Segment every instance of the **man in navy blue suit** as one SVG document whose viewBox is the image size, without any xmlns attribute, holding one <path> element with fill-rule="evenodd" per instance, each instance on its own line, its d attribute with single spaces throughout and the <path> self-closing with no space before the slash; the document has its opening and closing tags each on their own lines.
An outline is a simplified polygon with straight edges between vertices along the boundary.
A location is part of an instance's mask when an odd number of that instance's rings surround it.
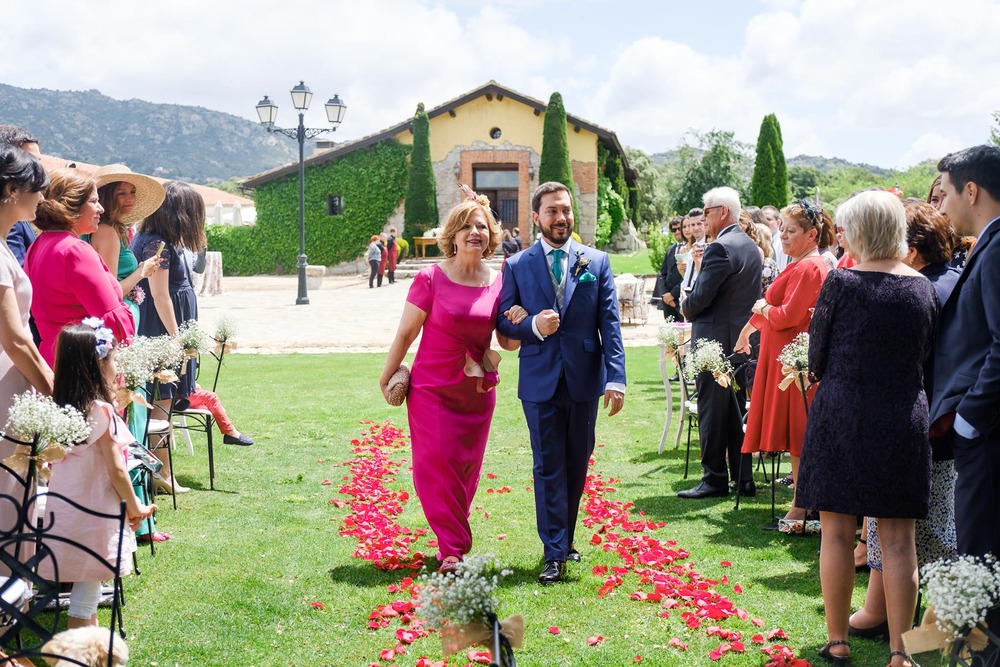
<svg viewBox="0 0 1000 667">
<path fill-rule="evenodd" d="M 934 362 L 934 377 L 930 409 L 931 435 L 952 435 L 957 480 L 955 490 L 955 515 L 959 553 L 1000 556 L 1000 375 L 1000 147 L 981 145 L 950 154 L 939 162 L 938 168 L 942 175 L 942 212 L 949 217 L 958 234 L 979 237 L 962 274 L 942 310 Z M 987 618 L 991 628 L 998 624 L 995 613 Z"/>
<path fill-rule="evenodd" d="M 543 585 L 561 581 L 566 561 L 581 560 L 572 543 L 589 460 L 595 446 L 595 423 L 601 394 L 611 417 L 623 407 L 626 376 L 617 299 L 608 255 L 571 240 L 574 223 L 571 193 L 562 183 L 541 183 L 531 198 L 532 218 L 542 236 L 539 242 L 505 261 L 497 327 L 501 335 L 521 340 L 518 396 L 522 403 L 532 446 L 537 529 L 543 545 L 545 564 L 538 578 Z M 502 314 L 515 305 L 521 305 L 530 315 L 515 326 Z"/>
</svg>

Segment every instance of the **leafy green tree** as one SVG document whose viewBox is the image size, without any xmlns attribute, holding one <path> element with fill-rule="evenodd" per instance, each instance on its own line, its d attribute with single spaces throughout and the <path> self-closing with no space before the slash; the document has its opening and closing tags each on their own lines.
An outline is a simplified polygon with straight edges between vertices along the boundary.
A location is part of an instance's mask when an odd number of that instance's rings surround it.
<svg viewBox="0 0 1000 667">
<path fill-rule="evenodd" d="M 666 176 L 664 169 L 655 165 L 649 155 L 638 149 L 625 146 L 625 152 L 630 165 L 637 175 L 638 197 L 633 212 L 633 219 L 640 229 L 647 230 L 662 226 L 673 214 L 670 205 Z"/>
<path fill-rule="evenodd" d="M 567 138 L 567 117 L 560 92 L 553 92 L 545 112 L 543 127 L 542 151 L 538 175 L 539 183 L 553 181 L 565 184 L 573 194 L 573 206 L 574 220 L 579 221 L 579 211 L 576 198 Z"/>
<path fill-rule="evenodd" d="M 784 156 L 780 126 L 774 114 L 767 114 L 762 121 L 756 148 L 756 159 L 750 187 L 750 203 L 757 206 L 773 205 L 781 208 L 788 204 L 788 171 Z"/>
<path fill-rule="evenodd" d="M 408 183 L 404 211 L 405 237 L 412 241 L 413 237 L 422 235 L 424 231 L 438 226 L 439 222 L 436 194 L 436 187 L 430 151 L 429 134 L 429 120 L 423 104 L 419 102 L 413 120 L 413 146 L 410 158 Z"/>
<path fill-rule="evenodd" d="M 679 149 L 679 160 L 671 188 L 671 209 L 684 214 L 692 208 L 702 206 L 702 195 L 714 187 L 729 186 L 739 191 L 744 199 L 747 188 L 747 171 L 749 146 L 736 140 L 733 132 L 713 130 L 704 135 L 692 133 L 698 144 L 694 147 L 684 144 Z"/>
<path fill-rule="evenodd" d="M 823 175 L 819 170 L 814 167 L 802 166 L 793 166 L 789 168 L 788 180 L 793 199 L 814 199 L 816 196 L 816 190 L 822 179 Z"/>
<path fill-rule="evenodd" d="M 1000 111 L 995 111 L 993 114 L 994 125 L 991 129 L 991 139 L 994 144 L 1000 146 Z"/>
</svg>

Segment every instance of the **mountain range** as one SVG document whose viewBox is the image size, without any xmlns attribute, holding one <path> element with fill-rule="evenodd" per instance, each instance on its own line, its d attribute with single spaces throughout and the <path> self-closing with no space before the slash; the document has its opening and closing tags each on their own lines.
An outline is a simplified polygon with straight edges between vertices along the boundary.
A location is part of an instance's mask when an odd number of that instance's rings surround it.
<svg viewBox="0 0 1000 667">
<path fill-rule="evenodd" d="M 39 139 L 42 152 L 48 155 L 95 164 L 124 163 L 135 172 L 205 184 L 253 174 L 298 160 L 297 142 L 267 132 L 258 123 L 226 113 L 190 106 L 153 103 L 137 99 L 117 100 L 93 90 L 81 91 L 59 91 L 21 88 L 0 84 L 0 123 L 19 125 L 26 128 Z"/>
<path fill-rule="evenodd" d="M 788 167 L 798 166 L 803 167 L 812 167 L 823 173 L 828 173 L 835 170 L 852 167 L 859 167 L 868 171 L 877 176 L 882 177 L 888 174 L 893 170 L 863 163 L 854 163 L 844 159 L 834 157 L 830 158 L 819 156 L 799 155 L 785 160 Z M 654 154 L 650 156 L 654 164 L 659 165 L 669 164 L 679 159 L 679 153 L 676 149 Z"/>
<path fill-rule="evenodd" d="M 39 138 L 44 154 L 95 164 L 124 163 L 136 172 L 203 184 L 211 184 L 251 175 L 298 160 L 295 141 L 266 132 L 258 123 L 230 114 L 193 106 L 153 103 L 137 99 L 117 100 L 95 90 L 79 91 L 60 91 L 20 88 L 0 83 L 0 122 L 23 126 Z M 825 173 L 845 167 L 860 167 L 882 177 L 891 170 L 865 164 L 857 164 L 838 158 L 801 155 L 787 159 L 788 166 L 809 166 Z M 667 164 L 677 159 L 678 151 L 670 150 L 650 155 L 655 165 Z M 312 154 L 312 145 L 306 147 L 306 155 Z"/>
</svg>

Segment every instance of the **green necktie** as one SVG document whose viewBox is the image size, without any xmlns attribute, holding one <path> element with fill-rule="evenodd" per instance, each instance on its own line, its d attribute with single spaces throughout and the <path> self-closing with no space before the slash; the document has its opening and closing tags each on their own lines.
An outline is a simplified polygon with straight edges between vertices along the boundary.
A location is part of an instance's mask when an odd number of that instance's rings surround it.
<svg viewBox="0 0 1000 667">
<path fill-rule="evenodd" d="M 553 261 L 552 266 L 552 271 L 557 284 L 561 284 L 562 280 L 562 270 L 561 259 L 564 251 L 560 249 L 554 249 L 551 253 Z"/>
</svg>

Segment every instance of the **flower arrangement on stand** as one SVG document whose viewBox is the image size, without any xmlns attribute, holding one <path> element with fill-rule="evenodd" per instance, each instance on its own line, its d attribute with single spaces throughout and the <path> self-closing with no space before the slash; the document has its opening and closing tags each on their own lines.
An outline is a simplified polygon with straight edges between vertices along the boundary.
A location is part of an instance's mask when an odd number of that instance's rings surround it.
<svg viewBox="0 0 1000 667">
<path fill-rule="evenodd" d="M 512 572 L 502 568 L 494 554 L 478 554 L 466 558 L 452 574 L 434 573 L 421 575 L 417 600 L 417 613 L 426 625 L 439 631 L 445 657 L 474 644 L 484 645 L 493 648 L 493 663 L 514 667 L 512 647 L 520 648 L 523 638 L 523 617 L 518 615 L 499 620 L 496 615 L 498 602 L 494 594 L 501 580 Z"/>
<path fill-rule="evenodd" d="M 31 462 L 35 462 L 38 476 L 43 482 L 48 482 L 52 470 L 43 464 L 59 461 L 64 457 L 71 447 L 85 440 L 91 432 L 91 426 L 80 411 L 70 406 L 59 406 L 49 397 L 29 391 L 14 396 L 3 435 L 17 444 L 14 454 L 3 460 L 3 464 L 16 473 L 28 473 Z"/>
<path fill-rule="evenodd" d="M 685 364 L 690 380 L 694 381 L 701 372 L 710 372 L 718 384 L 723 387 L 728 388 L 733 384 L 733 376 L 734 370 L 731 363 L 725 356 L 720 343 L 716 341 L 707 339 L 698 339 L 693 342 L 691 353 L 686 357 Z"/>
<path fill-rule="evenodd" d="M 238 327 L 234 319 L 228 316 L 223 316 L 217 321 L 215 332 L 212 338 L 217 342 L 212 353 L 218 357 L 222 352 L 227 353 L 231 352 L 237 348 L 237 343 L 236 338 L 238 334 Z"/>
<path fill-rule="evenodd" d="M 185 322 L 180 325 L 178 331 L 178 338 L 183 349 L 185 358 L 195 358 L 204 352 L 208 352 L 211 348 L 212 337 L 199 325 L 198 321 L 193 319 Z"/>
<path fill-rule="evenodd" d="M 673 358 L 684 343 L 686 343 L 690 336 L 690 326 L 683 323 L 676 323 L 673 317 L 668 317 L 658 328 L 657 338 L 662 350 L 662 359 L 668 359 Z"/>
<path fill-rule="evenodd" d="M 792 341 L 783 348 L 777 359 L 781 365 L 781 369 L 784 376 L 779 384 L 779 388 L 784 391 L 794 383 L 798 384 L 804 393 L 811 385 L 808 376 L 809 333 L 803 332 L 796 335 Z"/>
<path fill-rule="evenodd" d="M 917 653 L 938 649 L 950 657 L 950 666 L 985 665 L 980 654 L 991 643 L 996 651 L 1000 651 L 1000 636 L 984 622 L 988 612 L 1000 606 L 1000 567 L 992 555 L 981 557 L 966 555 L 941 559 L 921 568 L 921 580 L 930 602 L 920 627 L 905 633 L 903 639 L 908 652 Z"/>
</svg>

